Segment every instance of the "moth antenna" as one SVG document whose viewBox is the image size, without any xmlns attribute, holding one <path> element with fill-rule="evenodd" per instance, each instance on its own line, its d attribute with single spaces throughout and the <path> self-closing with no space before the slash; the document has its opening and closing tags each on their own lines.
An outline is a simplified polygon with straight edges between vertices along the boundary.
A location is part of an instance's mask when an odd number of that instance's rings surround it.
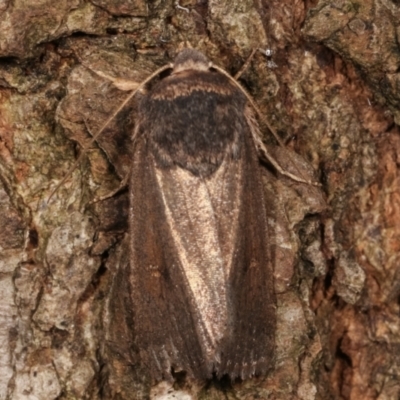
<svg viewBox="0 0 400 400">
<path fill-rule="evenodd" d="M 281 147 L 285 147 L 285 145 L 276 132 L 271 126 L 261 112 L 261 111 L 252 98 L 248 93 L 240 84 L 236 79 L 235 81 L 236 76 L 241 74 L 244 70 L 243 66 L 240 71 L 233 77 L 222 68 L 211 63 L 210 66 L 225 76 L 244 94 L 251 105 L 258 115 L 261 120 L 267 127 L 271 132 L 278 143 Z M 253 136 L 254 140 L 268 161 L 276 168 L 279 173 L 288 177 L 295 181 L 302 183 L 310 184 L 314 186 L 321 186 L 321 184 L 317 182 L 313 182 L 299 177 L 289 172 L 285 171 L 273 157 L 269 153 L 265 145 L 261 139 Z M 245 64 L 246 67 L 253 57 L 257 50 L 258 49 L 254 50 Z"/>
<path fill-rule="evenodd" d="M 169 63 L 158 69 L 154 72 L 148 77 L 140 83 L 136 89 L 132 91 L 116 110 L 110 116 L 95 135 L 93 135 L 87 146 L 83 149 L 81 153 L 77 159 L 69 170 L 52 192 L 47 200 L 47 204 L 49 203 L 52 197 L 57 191 L 65 182 L 68 178 L 73 172 L 79 164 L 86 153 L 90 145 L 93 144 L 100 135 L 109 124 L 118 114 L 134 96 L 139 90 L 156 76 L 162 72 L 173 67 L 173 63 Z"/>
<path fill-rule="evenodd" d="M 239 71 L 235 74 L 234 79 L 237 80 L 238 80 L 243 73 L 248 67 L 254 56 L 257 50 L 258 49 L 254 48 L 244 64 Z"/>
</svg>

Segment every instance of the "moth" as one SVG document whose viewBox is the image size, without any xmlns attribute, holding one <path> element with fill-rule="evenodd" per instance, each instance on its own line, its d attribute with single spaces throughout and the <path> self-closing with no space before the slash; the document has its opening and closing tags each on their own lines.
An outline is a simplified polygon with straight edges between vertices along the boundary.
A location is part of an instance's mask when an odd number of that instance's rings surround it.
<svg viewBox="0 0 400 400">
<path fill-rule="evenodd" d="M 107 366 L 113 393 L 126 392 L 127 399 L 138 388 L 134 382 L 142 382 L 145 391 L 151 381 L 172 380 L 181 373 L 200 381 L 227 376 L 232 380 L 264 375 L 273 366 L 275 342 L 276 314 L 271 247 L 267 222 L 267 211 L 262 182 L 263 167 L 259 160 L 267 158 L 277 171 L 297 182 L 312 183 L 282 169 L 263 145 L 253 109 L 260 113 L 253 101 L 234 79 L 196 50 L 187 49 L 179 53 L 174 62 L 159 69 L 139 85 L 107 120 L 93 138 L 97 138 L 109 123 L 141 88 L 166 69 L 171 69 L 171 73 L 156 84 L 140 99 L 133 135 L 134 147 L 130 164 L 129 185 L 129 234 L 108 261 L 111 269 L 115 267 L 103 321 L 105 335 L 103 357 Z M 71 169 L 56 187 L 50 198 L 74 169 L 84 154 L 84 150 Z"/>
<path fill-rule="evenodd" d="M 157 83 L 140 101 L 134 135 L 134 150 L 129 187 L 129 267 L 126 273 L 128 291 L 126 303 L 132 313 L 133 344 L 143 365 L 154 381 L 172 379 L 174 373 L 183 372 L 196 379 L 205 380 L 213 376 L 246 379 L 256 375 L 264 375 L 273 365 L 276 322 L 275 299 L 273 284 L 273 267 L 269 248 L 267 222 L 257 138 L 260 132 L 247 97 L 227 76 L 213 68 L 209 60 L 201 52 L 185 48 L 175 59 L 171 74 Z"/>
</svg>

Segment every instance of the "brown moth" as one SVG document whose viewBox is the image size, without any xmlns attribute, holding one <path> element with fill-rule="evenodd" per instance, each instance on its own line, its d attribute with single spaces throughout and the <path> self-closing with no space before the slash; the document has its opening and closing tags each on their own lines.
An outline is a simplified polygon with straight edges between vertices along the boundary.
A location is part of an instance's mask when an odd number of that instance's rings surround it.
<svg viewBox="0 0 400 400">
<path fill-rule="evenodd" d="M 203 54 L 193 49 L 185 49 L 176 57 L 171 74 L 160 81 L 141 100 L 134 135 L 134 151 L 130 180 L 129 238 L 130 256 L 125 276 L 127 291 L 124 305 L 131 310 L 133 337 L 132 347 L 139 355 L 141 364 L 154 381 L 172 378 L 174 373 L 184 371 L 188 376 L 203 380 L 213 376 L 245 379 L 266 373 L 273 364 L 276 321 L 273 268 L 269 251 L 266 212 L 256 137 L 260 137 L 258 126 L 247 98 L 229 78 L 215 69 Z"/>
</svg>

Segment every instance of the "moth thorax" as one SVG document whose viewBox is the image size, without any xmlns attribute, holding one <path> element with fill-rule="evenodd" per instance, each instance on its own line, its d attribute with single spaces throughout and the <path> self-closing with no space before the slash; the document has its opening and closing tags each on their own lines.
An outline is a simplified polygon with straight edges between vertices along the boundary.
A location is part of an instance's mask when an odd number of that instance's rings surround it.
<svg viewBox="0 0 400 400">
<path fill-rule="evenodd" d="M 176 57 L 174 62 L 173 73 L 182 72 L 180 71 L 189 70 L 205 71 L 209 70 L 211 64 L 209 60 L 200 52 L 194 49 L 184 49 Z"/>
</svg>

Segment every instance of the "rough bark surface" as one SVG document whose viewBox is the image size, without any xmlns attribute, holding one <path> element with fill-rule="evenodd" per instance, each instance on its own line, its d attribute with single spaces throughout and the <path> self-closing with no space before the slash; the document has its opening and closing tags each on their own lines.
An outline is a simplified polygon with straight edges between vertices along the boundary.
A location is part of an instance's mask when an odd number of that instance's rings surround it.
<svg viewBox="0 0 400 400">
<path fill-rule="evenodd" d="M 143 399 L 149 394 L 158 399 L 312 399 L 397 400 L 400 396 L 400 182 L 399 173 L 400 157 L 400 3 L 393 0 L 323 1 L 279 0 L 182 0 L 177 7 L 173 0 L 59 0 L 0 0 L 0 399 Z M 270 123 L 286 143 L 312 165 L 323 185 L 322 191 L 287 180 L 266 167 L 265 190 L 269 208 L 278 303 L 277 356 L 269 377 L 231 384 L 178 381 L 172 386 L 164 383 L 152 388 L 117 344 L 125 333 L 122 319 L 130 316 L 117 295 L 124 296 L 123 266 L 128 262 L 126 246 L 128 201 L 126 190 L 104 201 L 91 202 L 116 189 L 129 170 L 131 150 L 130 134 L 135 122 L 136 104 L 134 100 L 117 116 L 77 168 L 48 203 L 49 196 L 95 133 L 135 85 L 189 44 L 204 52 L 213 62 L 236 74 L 254 48 L 274 50 L 271 57 L 258 52 L 241 79 Z M 278 148 L 272 151 L 284 167 L 292 168 L 285 151 Z M 309 175 L 309 166 L 296 156 L 296 167 Z M 265 141 L 273 143 L 265 129 Z"/>
</svg>

